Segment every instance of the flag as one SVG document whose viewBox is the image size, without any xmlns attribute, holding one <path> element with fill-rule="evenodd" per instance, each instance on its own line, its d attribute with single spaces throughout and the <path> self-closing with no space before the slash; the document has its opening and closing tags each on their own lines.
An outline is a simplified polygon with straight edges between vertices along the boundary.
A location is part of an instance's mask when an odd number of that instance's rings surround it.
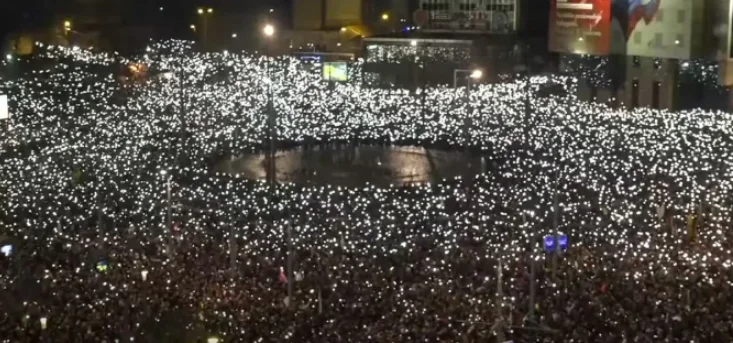
<svg viewBox="0 0 733 343">
<path fill-rule="evenodd" d="M 279 282 L 287 284 L 288 282 L 288 281 L 287 277 L 284 272 L 284 270 L 281 266 L 279 276 Z"/>
</svg>

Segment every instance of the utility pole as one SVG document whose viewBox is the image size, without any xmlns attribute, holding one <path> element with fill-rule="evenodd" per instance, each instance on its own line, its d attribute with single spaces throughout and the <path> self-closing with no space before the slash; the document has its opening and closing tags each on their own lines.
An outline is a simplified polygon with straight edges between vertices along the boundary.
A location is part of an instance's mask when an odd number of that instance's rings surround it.
<svg viewBox="0 0 733 343">
<path fill-rule="evenodd" d="M 167 231 L 164 235 L 164 240 L 167 235 L 168 241 L 168 254 L 171 261 L 173 257 L 173 241 L 172 218 L 172 204 L 171 185 L 171 181 L 172 175 L 167 175 L 167 216 L 165 228 Z"/>
<path fill-rule="evenodd" d="M 287 284 L 288 300 L 289 298 L 288 307 L 292 306 L 294 300 L 293 297 L 293 284 L 295 281 L 293 267 L 293 260 L 292 235 L 292 222 L 287 222 L 285 227 L 286 231 L 287 249 L 287 276 L 288 280 Z"/>
<path fill-rule="evenodd" d="M 502 276 L 503 266 L 503 257 L 500 251 L 498 259 L 497 274 L 497 296 L 498 300 L 496 303 L 496 312 L 497 320 L 494 326 L 494 330 L 500 343 L 505 341 L 504 329 L 503 314 L 503 308 L 502 310 L 503 302 L 503 280 Z"/>
<path fill-rule="evenodd" d="M 530 241 L 530 260 L 529 258 L 530 266 L 530 302 L 529 307 L 528 316 L 527 316 L 530 321 L 534 321 L 535 314 L 536 292 L 536 262 L 534 258 L 536 251 L 537 242 L 536 237 L 534 230 L 534 225 L 530 231 L 531 232 Z M 522 213 L 523 223 L 525 227 L 527 223 L 526 217 L 526 213 Z"/>
<path fill-rule="evenodd" d="M 559 208 L 559 177 L 560 171 L 556 171 L 554 192 L 553 197 L 553 230 L 554 250 L 552 253 L 552 271 L 553 281 L 557 276 L 557 269 L 558 257 L 560 248 L 558 242 Z"/>
</svg>

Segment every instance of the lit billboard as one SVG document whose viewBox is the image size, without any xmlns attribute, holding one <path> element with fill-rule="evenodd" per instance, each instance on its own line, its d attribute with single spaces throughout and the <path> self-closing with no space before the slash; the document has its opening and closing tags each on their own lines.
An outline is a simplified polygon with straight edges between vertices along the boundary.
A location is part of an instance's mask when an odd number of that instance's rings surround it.
<svg viewBox="0 0 733 343">
<path fill-rule="evenodd" d="M 609 54 L 610 44 L 611 0 L 552 0 L 550 15 L 550 33 L 549 38 L 550 50 L 558 52 L 603 55 Z"/>
<path fill-rule="evenodd" d="M 325 81 L 336 82 L 343 82 L 348 81 L 348 63 L 344 62 L 325 62 L 323 65 L 323 78 Z"/>
</svg>

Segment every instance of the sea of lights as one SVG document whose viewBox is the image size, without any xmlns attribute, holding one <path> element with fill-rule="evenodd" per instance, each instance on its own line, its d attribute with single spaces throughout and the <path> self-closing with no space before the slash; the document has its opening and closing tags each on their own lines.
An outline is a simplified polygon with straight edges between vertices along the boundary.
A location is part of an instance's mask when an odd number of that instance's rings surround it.
<svg viewBox="0 0 733 343">
<path fill-rule="evenodd" d="M 30 60 L 15 60 L 3 67 L 24 69 L 21 77 L 2 81 L 11 98 L 12 121 L 4 123 L 0 169 L 2 233 L 19 241 L 0 283 L 5 290 L 25 286 L 29 277 L 44 288 L 22 306 L 29 314 L 47 316 L 44 325 L 70 340 L 89 337 L 66 321 L 65 310 L 95 337 L 105 332 L 141 334 L 140 323 L 173 307 L 197 314 L 187 326 L 199 326 L 230 341 L 286 340 L 310 334 L 313 340 L 366 341 L 485 340 L 499 308 L 506 320 L 526 314 L 528 260 L 542 261 L 541 237 L 561 232 L 570 236 L 572 248 L 558 263 L 559 281 L 540 281 L 537 306 L 539 322 L 561 330 L 566 340 L 628 336 L 620 328 L 637 320 L 643 311 L 610 295 L 596 301 L 585 299 L 609 288 L 620 298 L 625 290 L 637 291 L 661 313 L 676 315 L 692 302 L 680 300 L 688 286 L 703 294 L 729 293 L 731 202 L 731 131 L 733 116 L 724 112 L 627 110 L 580 102 L 572 96 L 538 96 L 536 91 L 548 84 L 569 84 L 563 77 L 532 77 L 529 92 L 524 80 L 474 87 L 467 99 L 465 89 L 431 88 L 424 100 L 420 94 L 364 88 L 357 82 L 329 86 L 294 60 L 255 55 L 189 52 L 187 43 L 174 41 L 152 45 L 144 56 L 128 59 L 76 49 L 49 47 Z M 315 144 L 336 141 L 466 147 L 492 161 L 493 168 L 471 180 L 452 179 L 433 185 L 402 187 L 274 186 L 211 172 L 212 160 L 237 152 L 259 150 L 266 139 L 268 98 L 273 100 L 280 144 Z M 287 264 L 286 231 L 291 233 L 296 276 L 293 300 L 288 298 L 277 272 Z M 721 322 L 727 312 L 706 302 L 707 310 L 685 319 L 694 323 Z M 149 66 L 145 79 L 122 78 L 119 71 L 133 62 Z M 649 337 L 663 337 L 664 322 L 652 319 L 641 330 Z M 172 225 L 166 225 L 167 185 L 172 192 Z M 497 260 L 501 259 L 503 298 L 497 299 Z M 40 326 L 24 331 L 11 326 L 17 335 L 40 335 Z M 595 308 L 603 317 L 575 318 Z M 106 257 L 104 272 L 95 269 L 101 255 Z M 697 337 L 723 330 L 692 330 Z M 129 314 L 129 305 L 140 306 L 140 314 Z M 129 327 L 118 320 L 120 316 L 131 319 Z M 171 79 L 155 73 L 172 70 Z M 25 322 L 11 317 L 4 325 Z"/>
</svg>

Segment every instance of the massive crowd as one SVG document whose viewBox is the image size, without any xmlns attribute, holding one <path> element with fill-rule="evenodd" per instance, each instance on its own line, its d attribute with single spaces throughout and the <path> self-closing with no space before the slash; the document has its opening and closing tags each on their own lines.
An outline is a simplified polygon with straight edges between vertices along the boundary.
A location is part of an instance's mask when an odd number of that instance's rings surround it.
<svg viewBox="0 0 733 343">
<path fill-rule="evenodd" d="M 0 342 L 194 342 L 198 341 L 397 342 L 416 341 L 483 342 L 496 340 L 571 342 L 725 342 L 733 340 L 730 270 L 731 181 L 733 116 L 725 112 L 626 110 L 578 101 L 573 95 L 574 80 L 558 76 L 532 78 L 465 89 L 430 88 L 426 97 L 406 91 L 370 89 L 355 81 L 330 86 L 294 59 L 241 54 L 189 52 L 184 41 L 153 44 L 144 56 L 132 58 L 50 46 L 29 60 L 9 59 L 3 67 L 19 77 L 2 80 L 2 91 L 10 95 L 11 120 L 2 121 L 0 177 L 0 244 L 7 247 L 0 256 Z M 269 114 L 274 113 L 279 149 L 342 142 L 353 144 L 415 145 L 467 151 L 491 161 L 485 173 L 428 184 L 399 187 L 268 184 L 214 171 L 213 165 L 230 156 L 266 149 Z M 545 254 L 545 237 L 567 235 L 569 248 Z M 350 70 L 358 75 L 358 62 Z"/>
</svg>

